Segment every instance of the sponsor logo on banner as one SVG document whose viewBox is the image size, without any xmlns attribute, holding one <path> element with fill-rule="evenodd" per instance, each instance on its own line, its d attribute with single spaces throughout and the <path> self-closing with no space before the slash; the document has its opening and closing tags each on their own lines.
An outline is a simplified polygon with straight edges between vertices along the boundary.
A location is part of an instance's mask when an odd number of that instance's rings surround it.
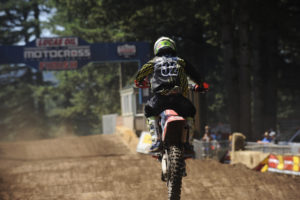
<svg viewBox="0 0 300 200">
<path fill-rule="evenodd" d="M 61 49 L 57 49 L 37 48 L 25 48 L 24 51 L 24 57 L 26 60 L 31 59 L 61 59 L 80 58 L 88 58 L 92 55 L 91 54 L 89 46 L 79 46 L 79 49 L 78 47 L 74 48 Z"/>
<path fill-rule="evenodd" d="M 79 45 L 78 38 L 74 37 L 64 37 L 60 38 L 37 38 L 35 42 L 35 47 L 25 47 L 23 56 L 25 61 L 31 62 L 33 61 L 38 62 L 39 70 L 55 70 L 78 69 L 78 61 L 88 61 L 91 57 L 91 51 L 89 45 Z"/>
<path fill-rule="evenodd" d="M 40 62 L 39 65 L 39 70 L 60 70 L 77 69 L 78 67 L 78 62 L 76 61 L 61 61 L 59 62 Z"/>
<path fill-rule="evenodd" d="M 121 45 L 117 47 L 117 52 L 119 56 L 123 56 L 123 57 L 127 58 L 131 56 L 134 56 L 136 53 L 136 47 L 135 45 L 131 45 L 125 44 L 126 45 Z"/>
<path fill-rule="evenodd" d="M 78 46 L 78 38 L 74 37 L 64 37 L 62 38 L 37 38 L 36 41 L 36 47 L 54 47 L 71 46 Z"/>
</svg>

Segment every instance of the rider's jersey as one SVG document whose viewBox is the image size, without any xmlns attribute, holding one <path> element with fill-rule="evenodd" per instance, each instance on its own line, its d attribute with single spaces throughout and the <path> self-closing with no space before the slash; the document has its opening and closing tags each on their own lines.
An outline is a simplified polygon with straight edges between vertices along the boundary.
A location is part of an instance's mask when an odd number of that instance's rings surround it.
<svg viewBox="0 0 300 200">
<path fill-rule="evenodd" d="M 168 94 L 174 90 L 174 88 L 181 93 L 186 97 L 188 96 L 188 84 L 187 75 L 195 82 L 198 84 L 202 83 L 201 77 L 193 67 L 188 63 L 184 60 L 178 57 L 174 56 L 157 56 L 152 59 L 142 66 L 136 77 L 136 81 L 139 82 L 144 81 L 145 77 L 149 77 L 152 91 L 155 93 Z"/>
</svg>

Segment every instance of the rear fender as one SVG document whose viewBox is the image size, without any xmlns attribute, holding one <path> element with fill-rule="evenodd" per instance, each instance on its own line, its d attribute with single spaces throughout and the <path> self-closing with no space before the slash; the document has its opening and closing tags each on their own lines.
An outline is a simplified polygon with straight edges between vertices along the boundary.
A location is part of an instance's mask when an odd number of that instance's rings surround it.
<svg viewBox="0 0 300 200">
<path fill-rule="evenodd" d="M 169 116 L 164 125 L 164 128 L 162 137 L 162 141 L 165 142 L 166 142 L 171 145 L 172 144 L 176 144 L 185 143 L 186 141 L 187 135 L 187 131 L 185 128 L 186 122 L 184 118 L 180 116 Z"/>
</svg>

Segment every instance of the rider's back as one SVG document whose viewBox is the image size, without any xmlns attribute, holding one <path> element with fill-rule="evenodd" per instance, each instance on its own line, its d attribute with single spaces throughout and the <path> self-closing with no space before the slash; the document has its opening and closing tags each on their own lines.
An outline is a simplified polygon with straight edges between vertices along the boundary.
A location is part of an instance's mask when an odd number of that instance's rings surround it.
<svg viewBox="0 0 300 200">
<path fill-rule="evenodd" d="M 153 67 L 154 65 L 153 73 L 150 78 L 151 87 L 154 93 L 160 93 L 167 92 L 168 90 L 172 90 L 176 86 L 182 88 L 180 89 L 184 89 L 186 82 L 185 83 L 186 76 L 184 72 L 184 62 L 181 58 L 172 56 L 163 56 L 159 57 L 155 57 L 153 60 Z"/>
</svg>

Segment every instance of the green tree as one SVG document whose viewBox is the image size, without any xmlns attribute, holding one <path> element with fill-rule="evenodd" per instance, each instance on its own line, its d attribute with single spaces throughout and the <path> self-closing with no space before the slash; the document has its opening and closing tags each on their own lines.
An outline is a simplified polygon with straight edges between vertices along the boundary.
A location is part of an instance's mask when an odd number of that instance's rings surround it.
<svg viewBox="0 0 300 200">
<path fill-rule="evenodd" d="M 205 77 L 213 83 L 211 92 L 199 102 L 205 107 L 205 98 L 210 100 L 207 104 L 209 116 L 218 117 L 210 121 L 229 120 L 233 131 L 241 131 L 245 133 L 248 139 L 254 139 L 259 137 L 263 129 L 275 127 L 277 123 L 278 107 L 277 103 L 278 98 L 278 83 L 285 80 L 279 78 L 286 73 L 287 66 L 299 66 L 299 22 L 299 3 L 293 0 L 259 1 L 244 0 L 240 1 L 234 0 L 217 1 L 199 0 L 168 0 L 164 1 L 132 0 L 125 1 L 114 0 L 68 1 L 52 0 L 52 5 L 58 10 L 52 20 L 53 30 L 59 35 L 76 35 L 90 42 L 133 41 L 147 41 L 152 42 L 160 36 L 165 35 L 172 37 L 178 44 L 179 55 L 191 61 Z M 60 31 L 55 30 L 57 24 L 64 28 Z M 295 67 L 291 67 L 289 74 L 293 74 Z M 213 114 L 216 112 L 223 113 L 218 115 Z M 296 85 L 295 90 L 300 90 Z"/>
<path fill-rule="evenodd" d="M 76 35 L 90 42 L 117 41 L 147 41 L 152 42 L 163 34 L 172 37 L 178 44 L 179 55 L 188 59 L 204 74 L 210 69 L 214 67 L 217 62 L 218 53 L 218 49 L 210 43 L 213 43 L 212 39 L 213 31 L 205 31 L 209 26 L 209 19 L 212 17 L 208 14 L 211 4 L 207 1 L 203 1 L 209 4 L 206 6 L 201 6 L 202 1 L 148 1 L 147 0 L 137 1 L 132 0 L 126 1 L 107 0 L 77 1 L 67 1 L 53 0 L 52 3 L 57 8 L 57 12 L 51 22 L 65 28 L 61 31 L 56 31 L 54 26 L 54 32 L 58 34 L 69 35 Z M 200 100 L 203 108 L 205 108 L 205 99 L 203 96 Z M 206 120 L 203 114 L 202 128 Z M 205 109 L 201 109 L 205 113 Z"/>
<path fill-rule="evenodd" d="M 0 108 L 7 112 L 2 113 L 0 119 L 3 129 L 3 138 L 10 139 L 18 138 L 21 135 L 25 135 L 26 132 L 34 138 L 36 135 L 45 136 L 45 131 L 41 131 L 43 124 L 41 118 L 43 118 L 43 103 L 42 99 L 36 99 L 35 90 L 37 84 L 41 85 L 42 81 L 42 75 L 40 71 L 35 73 L 29 68 L 25 68 L 24 65 L 6 65 L 0 66 L 1 70 L 0 85 L 1 89 L 1 98 L 3 103 Z M 35 0 L 29 1 L 25 0 L 15 0 L 11 1 L 0 1 L 0 44 L 12 45 L 21 42 L 27 43 L 40 36 L 41 30 L 41 24 L 39 18 L 41 12 L 47 12 L 48 10 L 44 5 L 46 1 L 44 0 Z"/>
<path fill-rule="evenodd" d="M 46 0 L 14 0 L 10 1 L 0 1 L 0 24 L 1 22 L 0 31 L 0 44 L 14 44 L 23 41 L 27 43 L 36 37 L 39 37 L 41 32 L 41 24 L 39 18 L 41 12 L 49 12 L 49 10 L 46 6 Z"/>
<path fill-rule="evenodd" d="M 75 134 L 85 135 L 93 133 L 101 133 L 102 129 L 102 114 L 120 113 L 120 103 L 118 66 L 110 64 L 108 65 L 102 64 L 90 64 L 77 71 L 71 71 L 59 72 L 57 73 L 58 85 L 45 88 L 46 90 L 48 100 L 53 102 L 51 107 L 48 107 L 50 117 L 55 118 L 56 121 L 62 125 L 66 126 L 72 130 Z"/>
<path fill-rule="evenodd" d="M 0 140 L 26 139 L 39 136 L 41 137 L 43 132 L 38 125 L 39 121 L 35 111 L 33 95 L 33 88 L 34 82 L 33 82 L 31 70 L 25 67 L 21 67 L 17 66 L 14 67 L 5 65 L 0 66 L 0 101 L 2 102 L 0 106 L 0 125 L 1 131 Z"/>
</svg>

